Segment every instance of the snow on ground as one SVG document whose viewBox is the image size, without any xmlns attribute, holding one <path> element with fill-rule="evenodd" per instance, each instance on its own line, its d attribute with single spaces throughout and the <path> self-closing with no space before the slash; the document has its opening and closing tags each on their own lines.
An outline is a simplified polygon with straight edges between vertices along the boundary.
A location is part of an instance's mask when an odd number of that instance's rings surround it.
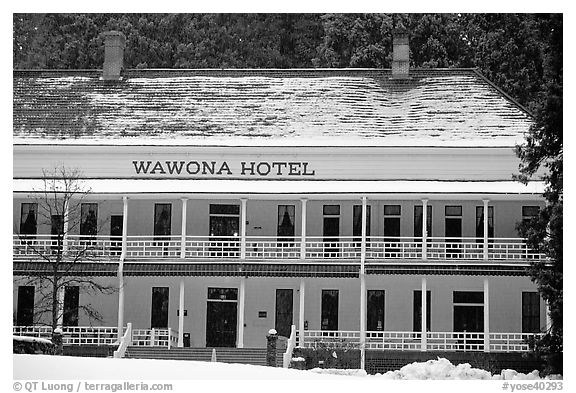
<svg viewBox="0 0 576 393">
<path fill-rule="evenodd" d="M 18 336 L 14 335 L 13 338 L 14 341 L 29 342 L 35 342 L 47 344 L 53 344 L 50 340 L 37 337 L 22 336 Z"/>
<path fill-rule="evenodd" d="M 488 371 L 473 368 L 467 363 L 454 365 L 446 359 L 430 360 L 426 362 L 409 364 L 398 370 L 372 376 L 367 374 L 364 370 L 322 369 L 315 369 L 308 371 L 237 364 L 175 360 L 92 358 L 40 355 L 25 355 L 13 354 L 14 379 L 23 380 L 108 379 L 135 380 L 139 379 L 186 380 L 238 380 L 287 379 L 291 380 L 330 379 L 349 379 L 355 377 L 364 377 L 368 379 L 407 380 L 444 380 L 449 379 L 472 380 L 528 380 L 541 379 L 536 370 L 526 375 L 512 370 L 505 370 L 500 374 L 491 375 Z M 555 379 L 562 378 L 558 375 Z"/>
<path fill-rule="evenodd" d="M 177 360 L 93 358 L 62 356 L 13 354 L 13 378 L 19 380 L 55 380 L 78 379 L 139 380 L 239 380 L 262 379 L 323 379 L 348 378 L 344 376 L 320 374 L 307 371 L 239 364 Z"/>
</svg>

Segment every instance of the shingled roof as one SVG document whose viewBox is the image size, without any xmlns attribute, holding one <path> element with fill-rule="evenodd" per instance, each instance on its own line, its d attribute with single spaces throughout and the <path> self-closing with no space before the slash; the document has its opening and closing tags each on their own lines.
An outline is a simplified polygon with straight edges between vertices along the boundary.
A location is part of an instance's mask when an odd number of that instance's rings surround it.
<svg viewBox="0 0 576 393">
<path fill-rule="evenodd" d="M 413 69 L 408 80 L 392 80 L 390 70 L 365 69 L 283 70 L 214 70 L 127 70 L 120 81 L 102 81 L 100 71 L 15 71 L 13 89 L 13 133 L 16 143 L 62 143 L 223 145 L 335 145 L 512 146 L 522 142 L 532 120 L 525 110 L 472 69 Z"/>
</svg>

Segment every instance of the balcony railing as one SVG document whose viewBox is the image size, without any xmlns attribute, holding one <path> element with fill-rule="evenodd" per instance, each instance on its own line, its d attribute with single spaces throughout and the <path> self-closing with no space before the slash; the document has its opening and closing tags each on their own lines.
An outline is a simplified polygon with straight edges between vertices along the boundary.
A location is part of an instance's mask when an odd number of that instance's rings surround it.
<svg viewBox="0 0 576 393">
<path fill-rule="evenodd" d="M 395 261 L 420 261 L 424 259 L 431 261 L 474 261 L 521 262 L 545 259 L 544 255 L 531 250 L 523 239 L 515 238 L 489 238 L 486 248 L 482 238 L 457 238 L 431 237 L 426 239 L 426 253 L 423 254 L 422 238 L 404 237 L 381 237 L 371 236 L 366 239 L 366 263 L 386 260 Z M 359 261 L 361 257 L 361 239 L 354 237 L 325 237 L 311 236 L 306 238 L 303 245 L 301 237 L 280 237 L 247 236 L 245 242 L 245 259 L 252 261 L 275 260 L 338 260 Z M 182 236 L 127 236 L 125 259 L 181 259 L 241 259 L 243 246 L 241 237 L 186 236 L 182 245 Z M 88 237 L 75 235 L 66 237 L 64 252 L 69 257 L 81 255 L 82 259 L 107 260 L 118 260 L 122 251 L 122 239 L 117 237 L 99 236 Z M 36 235 L 24 236 L 13 235 L 13 252 L 15 258 L 26 259 L 42 259 L 41 255 L 48 256 L 58 252 L 58 241 L 51 235 Z"/>
<path fill-rule="evenodd" d="M 425 350 L 430 351 L 442 351 L 481 352 L 485 351 L 485 333 L 479 332 L 427 332 Z M 406 331 L 367 331 L 365 349 L 409 351 L 422 351 L 422 333 Z M 360 348 L 360 331 L 337 331 L 305 330 L 303 343 L 298 333 L 297 340 L 297 345 L 306 348 Z M 530 339 L 543 336 L 539 333 L 528 334 L 524 333 L 489 333 L 489 352 L 526 352 L 530 350 L 528 343 Z"/>
</svg>

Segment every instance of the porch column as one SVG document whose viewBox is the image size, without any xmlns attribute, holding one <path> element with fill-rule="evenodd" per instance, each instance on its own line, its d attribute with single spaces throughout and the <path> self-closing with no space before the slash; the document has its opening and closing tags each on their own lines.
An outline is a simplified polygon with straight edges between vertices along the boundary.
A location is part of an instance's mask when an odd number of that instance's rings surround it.
<svg viewBox="0 0 576 393">
<path fill-rule="evenodd" d="M 423 210 L 422 229 L 422 260 L 427 260 L 427 239 L 428 235 L 427 230 L 427 207 L 428 199 L 422 199 L 423 206 Z"/>
<path fill-rule="evenodd" d="M 238 333 L 237 348 L 244 348 L 244 325 L 245 303 L 245 284 L 246 278 L 242 276 L 240 280 L 239 297 L 238 302 L 239 308 L 238 315 L 239 313 L 238 320 Z"/>
<path fill-rule="evenodd" d="M 178 335 L 178 342 L 177 346 L 179 347 L 183 347 L 184 343 L 183 344 L 184 326 L 184 280 L 182 279 L 180 280 L 179 297 L 179 312 Z"/>
<path fill-rule="evenodd" d="M 181 229 L 181 243 L 180 258 L 184 259 L 185 258 L 186 246 L 186 238 L 187 216 L 187 198 L 182 198 L 182 217 L 181 222 L 182 220 Z"/>
<path fill-rule="evenodd" d="M 63 223 L 62 244 L 62 252 L 63 254 L 67 253 L 68 248 L 69 226 L 69 206 L 71 201 L 70 199 L 66 201 L 65 202 L 64 206 L 63 219 Z"/>
<path fill-rule="evenodd" d="M 302 197 L 301 202 L 301 236 L 300 255 L 300 259 L 306 259 L 306 226 L 307 206 L 307 202 L 308 200 Z"/>
<path fill-rule="evenodd" d="M 422 277 L 421 282 L 421 351 L 427 351 L 427 279 L 424 277 Z"/>
<path fill-rule="evenodd" d="M 127 248 L 127 239 L 128 205 L 128 197 L 124 196 L 123 199 L 123 214 L 122 218 L 123 222 L 122 227 L 122 243 L 121 254 L 119 262 L 118 273 L 119 286 L 118 311 L 118 340 L 120 340 L 123 335 L 124 317 L 124 291 L 123 268 L 123 263 L 126 258 Z"/>
<path fill-rule="evenodd" d="M 241 247 L 240 258 L 245 260 L 246 256 L 246 233 L 247 203 L 247 199 L 242 197 L 241 202 L 241 219 L 240 226 L 241 234 L 240 232 L 241 238 Z"/>
<path fill-rule="evenodd" d="M 65 288 L 64 286 L 60 286 L 57 290 L 57 300 L 58 304 L 57 311 L 58 309 L 57 328 L 58 328 L 62 329 L 63 325 L 64 304 Z"/>
<path fill-rule="evenodd" d="M 367 219 L 367 199 L 364 195 L 362 198 L 361 242 L 360 267 L 359 278 L 360 276 L 360 292 L 361 290 L 360 299 L 360 350 L 361 348 L 360 368 L 365 370 L 365 354 L 366 332 L 366 319 L 367 306 L 366 308 L 367 297 L 365 277 L 366 242 L 366 237 L 367 233 L 366 229 Z"/>
<path fill-rule="evenodd" d="M 550 309 L 549 304 L 548 302 L 545 302 L 545 328 L 547 333 L 551 328 L 552 324 L 550 313 Z"/>
<path fill-rule="evenodd" d="M 483 199 L 483 235 L 484 233 L 483 240 L 483 258 L 484 260 L 488 260 L 488 216 L 489 218 L 488 209 L 489 211 L 488 206 L 489 200 L 487 199 Z"/>
<path fill-rule="evenodd" d="M 305 309 L 305 283 L 303 278 L 300 282 L 299 297 L 299 346 L 304 347 L 304 343 L 305 317 L 304 313 Z"/>
<path fill-rule="evenodd" d="M 489 285 L 488 278 L 485 278 L 484 281 L 484 352 L 490 352 L 490 338 L 489 317 L 490 313 L 489 312 Z"/>
</svg>

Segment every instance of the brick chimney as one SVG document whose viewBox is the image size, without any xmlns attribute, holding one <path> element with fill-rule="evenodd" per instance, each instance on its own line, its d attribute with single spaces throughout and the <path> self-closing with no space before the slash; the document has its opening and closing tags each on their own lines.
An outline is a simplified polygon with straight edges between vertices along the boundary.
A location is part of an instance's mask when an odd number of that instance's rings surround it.
<svg viewBox="0 0 576 393">
<path fill-rule="evenodd" d="M 402 26 L 393 30 L 393 50 L 392 73 L 392 79 L 405 79 L 409 78 L 409 46 L 408 31 Z"/>
<path fill-rule="evenodd" d="M 110 31 L 103 33 L 105 40 L 105 49 L 103 71 L 102 80 L 121 80 L 121 72 L 123 68 L 125 41 L 126 39 L 123 33 L 116 31 Z"/>
</svg>

